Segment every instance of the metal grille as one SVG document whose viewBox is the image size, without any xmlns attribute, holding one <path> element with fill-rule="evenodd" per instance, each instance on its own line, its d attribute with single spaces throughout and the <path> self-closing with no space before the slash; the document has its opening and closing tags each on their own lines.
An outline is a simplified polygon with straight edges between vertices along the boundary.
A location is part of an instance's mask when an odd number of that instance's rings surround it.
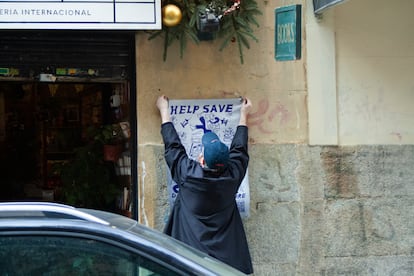
<svg viewBox="0 0 414 276">
<path fill-rule="evenodd" d="M 134 60 L 134 32 L 80 31 L 0 31 L 0 68 L 14 68 L 19 70 L 19 77 L 28 77 L 35 78 L 41 73 L 45 73 L 56 74 L 56 70 L 61 69 L 76 69 L 69 72 L 76 77 L 126 79 L 130 79 L 131 71 Z M 90 73 L 95 71 L 95 75 Z"/>
</svg>

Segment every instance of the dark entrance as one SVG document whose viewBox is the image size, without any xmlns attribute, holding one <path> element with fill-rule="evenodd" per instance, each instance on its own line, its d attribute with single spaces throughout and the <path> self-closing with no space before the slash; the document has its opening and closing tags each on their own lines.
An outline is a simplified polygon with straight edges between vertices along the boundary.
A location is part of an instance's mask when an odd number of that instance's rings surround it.
<svg viewBox="0 0 414 276">
<path fill-rule="evenodd" d="M 119 212 L 137 219 L 137 201 L 136 172 L 132 169 L 136 163 L 136 109 L 135 82 L 135 43 L 134 33 L 128 32 L 50 31 L 1 31 L 0 36 L 0 166 L 1 173 L 0 200 L 46 200 Z M 105 157 L 103 152 L 104 144 L 117 144 L 120 151 L 111 158 Z M 116 138 L 113 134 L 120 134 Z"/>
</svg>

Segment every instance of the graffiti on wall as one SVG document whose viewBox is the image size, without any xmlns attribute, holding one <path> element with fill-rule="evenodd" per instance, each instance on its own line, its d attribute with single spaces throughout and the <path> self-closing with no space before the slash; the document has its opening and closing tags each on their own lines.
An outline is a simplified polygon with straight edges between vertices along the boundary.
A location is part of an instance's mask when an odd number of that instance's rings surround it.
<svg viewBox="0 0 414 276">
<path fill-rule="evenodd" d="M 269 134 L 273 133 L 272 129 L 268 127 L 268 124 L 277 121 L 281 125 L 286 124 L 290 119 L 290 113 L 286 106 L 280 103 L 276 103 L 275 105 L 271 105 L 268 99 L 263 99 L 258 101 L 256 110 L 249 114 L 249 127 L 253 127 L 257 128 L 260 132 L 265 134 Z"/>
</svg>

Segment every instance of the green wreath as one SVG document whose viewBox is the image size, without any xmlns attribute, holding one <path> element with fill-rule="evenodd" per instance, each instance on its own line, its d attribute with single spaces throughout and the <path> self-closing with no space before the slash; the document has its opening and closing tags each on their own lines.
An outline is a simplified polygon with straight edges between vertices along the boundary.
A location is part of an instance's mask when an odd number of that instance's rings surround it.
<svg viewBox="0 0 414 276">
<path fill-rule="evenodd" d="M 174 7 L 178 12 L 175 24 L 167 24 L 164 20 L 162 29 L 150 33 L 149 41 L 160 36 L 164 38 L 164 47 L 163 60 L 167 60 L 167 54 L 168 48 L 177 40 L 180 44 L 180 57 L 182 58 L 186 48 L 188 38 L 197 44 L 204 40 L 222 39 L 222 42 L 219 49 L 221 51 L 231 42 L 237 42 L 239 51 L 240 63 L 244 64 L 243 53 L 243 48 L 250 49 L 249 39 L 258 42 L 258 39 L 254 36 L 252 26 L 260 27 L 255 17 L 262 14 L 255 0 L 175 0 L 162 0 L 163 14 L 163 19 L 165 19 L 164 11 L 166 7 Z"/>
</svg>

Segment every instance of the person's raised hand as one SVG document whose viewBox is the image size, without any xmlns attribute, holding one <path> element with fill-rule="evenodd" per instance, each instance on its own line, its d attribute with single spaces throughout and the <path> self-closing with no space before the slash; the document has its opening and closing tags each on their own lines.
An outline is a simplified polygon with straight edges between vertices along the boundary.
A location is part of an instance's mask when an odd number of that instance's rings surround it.
<svg viewBox="0 0 414 276">
<path fill-rule="evenodd" d="M 251 103 L 250 99 L 245 97 L 245 98 L 242 99 L 242 102 L 240 112 L 240 116 L 239 125 L 242 125 L 247 126 L 247 117 L 252 107 L 252 103 Z"/>
<path fill-rule="evenodd" d="M 159 96 L 156 102 L 156 105 L 160 112 L 162 123 L 168 122 L 170 121 L 169 108 L 169 100 L 167 96 L 163 95 Z"/>
<path fill-rule="evenodd" d="M 162 96 L 159 96 L 156 102 L 156 104 L 157 108 L 161 111 L 167 109 L 168 111 L 168 97 L 164 95 L 160 95 Z"/>
<path fill-rule="evenodd" d="M 246 97 L 242 99 L 241 112 L 242 113 L 246 115 L 249 113 L 252 107 L 252 103 L 250 99 Z"/>
</svg>

